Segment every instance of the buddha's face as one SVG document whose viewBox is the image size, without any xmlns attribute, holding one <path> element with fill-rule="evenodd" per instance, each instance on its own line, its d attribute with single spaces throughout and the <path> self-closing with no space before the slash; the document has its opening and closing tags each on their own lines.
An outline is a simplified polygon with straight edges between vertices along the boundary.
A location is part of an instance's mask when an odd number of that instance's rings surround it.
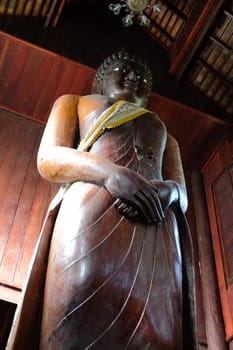
<svg viewBox="0 0 233 350">
<path fill-rule="evenodd" d="M 145 106 L 147 102 L 148 94 L 148 89 L 150 89 L 150 84 L 148 74 L 145 74 L 145 69 L 137 63 L 137 62 L 125 59 L 117 60 L 111 63 L 105 71 L 101 85 L 102 92 L 109 100 L 113 101 L 122 100 L 126 100 L 134 103 L 140 106 Z"/>
</svg>

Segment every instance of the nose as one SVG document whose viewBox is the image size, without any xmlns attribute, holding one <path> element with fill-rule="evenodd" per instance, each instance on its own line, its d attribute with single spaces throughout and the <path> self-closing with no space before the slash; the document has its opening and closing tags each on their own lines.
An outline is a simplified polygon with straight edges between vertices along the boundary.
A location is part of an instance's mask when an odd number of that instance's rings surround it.
<svg viewBox="0 0 233 350">
<path fill-rule="evenodd" d="M 126 76 L 125 79 L 128 80 L 135 82 L 137 81 L 137 77 L 135 72 L 133 71 L 135 70 L 130 70 Z"/>
</svg>

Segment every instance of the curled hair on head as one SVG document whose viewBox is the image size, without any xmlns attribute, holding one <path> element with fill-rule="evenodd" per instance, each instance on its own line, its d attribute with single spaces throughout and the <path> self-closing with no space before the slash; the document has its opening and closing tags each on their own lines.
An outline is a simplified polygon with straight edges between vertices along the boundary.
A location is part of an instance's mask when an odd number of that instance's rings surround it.
<svg viewBox="0 0 233 350">
<path fill-rule="evenodd" d="M 124 61 L 134 62 L 140 67 L 146 77 L 148 82 L 147 87 L 147 97 L 148 99 L 151 92 L 152 84 L 152 75 L 150 67 L 148 66 L 146 62 L 143 62 L 140 58 L 130 54 L 124 49 L 122 49 L 119 51 L 114 53 L 105 59 L 102 64 L 101 64 L 97 70 L 93 83 L 92 88 L 92 93 L 97 93 L 101 94 L 102 92 L 101 88 L 101 84 L 103 80 L 105 72 L 109 66 L 110 66 L 117 61 L 126 60 Z"/>
</svg>

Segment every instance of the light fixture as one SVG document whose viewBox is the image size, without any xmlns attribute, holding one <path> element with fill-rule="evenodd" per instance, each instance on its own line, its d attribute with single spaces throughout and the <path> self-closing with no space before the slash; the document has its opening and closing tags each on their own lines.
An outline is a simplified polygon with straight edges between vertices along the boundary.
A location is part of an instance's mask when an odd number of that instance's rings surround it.
<svg viewBox="0 0 233 350">
<path fill-rule="evenodd" d="M 143 11 L 147 8 L 151 8 L 154 13 L 159 13 L 162 11 L 162 7 L 160 5 L 156 4 L 153 5 L 149 4 L 150 0 L 119 0 L 121 1 L 116 3 L 112 3 L 109 5 L 109 9 L 116 15 L 120 14 L 121 9 L 124 9 L 126 13 L 125 17 L 122 18 L 123 26 L 127 27 L 133 24 L 133 21 L 136 16 L 139 20 L 139 24 L 143 26 L 143 25 L 147 26 L 150 22 L 150 20 Z"/>
</svg>

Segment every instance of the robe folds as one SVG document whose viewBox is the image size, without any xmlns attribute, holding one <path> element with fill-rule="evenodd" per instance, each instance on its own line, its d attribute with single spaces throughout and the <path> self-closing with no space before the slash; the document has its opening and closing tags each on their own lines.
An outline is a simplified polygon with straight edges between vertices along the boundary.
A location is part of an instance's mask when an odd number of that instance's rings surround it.
<svg viewBox="0 0 233 350">
<path fill-rule="evenodd" d="M 75 182 L 67 190 L 61 203 L 49 210 L 42 229 L 28 277 L 16 314 L 8 344 L 7 350 L 36 349 L 118 350 L 124 349 L 147 350 L 196 350 L 196 320 L 193 252 L 190 232 L 184 215 L 178 203 L 165 210 L 165 218 L 155 225 L 146 225 L 128 220 L 119 214 L 114 205 L 114 200 L 104 187 L 82 182 Z M 133 145 L 136 125 L 132 128 L 132 122 L 104 133 L 93 145 L 89 152 L 103 155 L 119 165 L 129 167 L 149 180 L 154 174 L 149 164 L 141 163 L 136 154 Z"/>
</svg>

